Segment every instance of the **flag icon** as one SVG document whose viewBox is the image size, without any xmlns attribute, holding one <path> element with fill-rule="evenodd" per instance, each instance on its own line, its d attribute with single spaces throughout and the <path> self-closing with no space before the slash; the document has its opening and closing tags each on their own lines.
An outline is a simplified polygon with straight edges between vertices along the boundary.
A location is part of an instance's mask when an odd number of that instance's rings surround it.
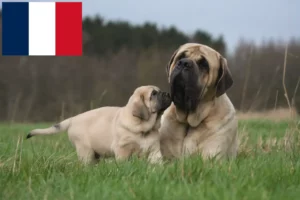
<svg viewBox="0 0 300 200">
<path fill-rule="evenodd" d="M 50 56 L 82 56 L 82 2 L 2 2 L 2 55 L 7 56 L 45 55 Z"/>
</svg>

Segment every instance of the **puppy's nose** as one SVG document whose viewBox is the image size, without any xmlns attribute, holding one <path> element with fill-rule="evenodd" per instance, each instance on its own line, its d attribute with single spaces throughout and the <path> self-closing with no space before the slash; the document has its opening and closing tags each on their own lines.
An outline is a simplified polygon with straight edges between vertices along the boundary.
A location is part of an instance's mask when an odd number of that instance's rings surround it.
<svg viewBox="0 0 300 200">
<path fill-rule="evenodd" d="M 185 58 L 182 59 L 178 61 L 178 66 L 182 67 L 187 68 L 191 67 L 193 64 L 192 60 Z"/>
<path fill-rule="evenodd" d="M 171 99 L 171 97 L 169 93 L 166 93 L 166 98 Z"/>
<path fill-rule="evenodd" d="M 170 94 L 166 92 L 162 92 L 162 96 L 165 98 L 170 98 Z"/>
</svg>

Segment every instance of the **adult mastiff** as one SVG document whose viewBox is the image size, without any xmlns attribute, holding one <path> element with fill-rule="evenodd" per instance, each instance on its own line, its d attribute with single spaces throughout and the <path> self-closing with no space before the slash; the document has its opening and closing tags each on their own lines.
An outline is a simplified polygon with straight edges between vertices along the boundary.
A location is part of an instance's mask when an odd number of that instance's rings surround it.
<svg viewBox="0 0 300 200">
<path fill-rule="evenodd" d="M 232 77 L 225 58 L 219 53 L 210 47 L 200 44 L 194 43 L 188 43 L 181 46 L 175 51 L 170 60 L 167 67 L 168 78 L 171 90 L 171 97 L 173 102 L 164 113 L 162 117 L 162 124 L 160 129 L 161 139 L 160 144 L 162 153 L 165 158 L 180 157 L 184 155 L 189 155 L 200 154 L 205 158 L 214 157 L 218 158 L 225 157 L 235 157 L 237 153 L 237 121 L 234 107 L 225 92 L 232 86 L 233 82 Z"/>
</svg>

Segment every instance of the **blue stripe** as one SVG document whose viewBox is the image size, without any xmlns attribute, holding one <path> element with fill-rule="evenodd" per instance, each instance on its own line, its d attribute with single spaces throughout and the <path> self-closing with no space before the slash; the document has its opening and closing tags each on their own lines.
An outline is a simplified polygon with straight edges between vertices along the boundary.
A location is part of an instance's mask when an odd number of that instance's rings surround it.
<svg viewBox="0 0 300 200">
<path fill-rule="evenodd" d="M 2 55 L 6 56 L 7 55 L 21 56 L 22 55 L 28 55 L 29 51 L 29 16 L 28 14 L 29 10 L 29 6 L 28 2 L 2 2 Z"/>
</svg>

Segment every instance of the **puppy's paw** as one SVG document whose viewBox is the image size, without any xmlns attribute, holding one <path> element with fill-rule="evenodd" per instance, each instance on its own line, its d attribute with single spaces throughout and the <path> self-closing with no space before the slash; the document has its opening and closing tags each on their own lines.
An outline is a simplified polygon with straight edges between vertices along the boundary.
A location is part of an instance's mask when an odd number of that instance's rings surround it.
<svg viewBox="0 0 300 200">
<path fill-rule="evenodd" d="M 153 152 L 149 154 L 148 159 L 149 163 L 154 164 L 159 164 L 159 165 L 163 164 L 163 159 L 162 155 L 160 151 L 155 151 L 157 152 Z"/>
</svg>

